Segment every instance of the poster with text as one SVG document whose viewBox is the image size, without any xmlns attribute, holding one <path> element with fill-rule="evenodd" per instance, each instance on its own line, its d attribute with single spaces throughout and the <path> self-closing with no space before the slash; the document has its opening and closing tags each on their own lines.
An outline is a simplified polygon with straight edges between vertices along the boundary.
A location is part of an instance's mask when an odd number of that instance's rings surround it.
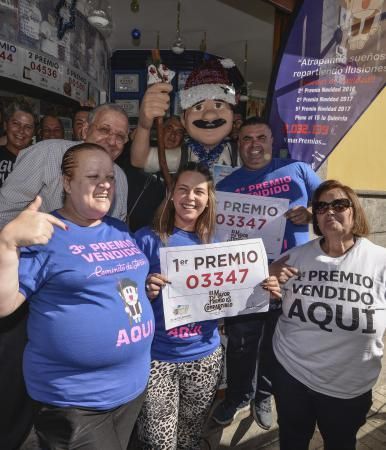
<svg viewBox="0 0 386 450">
<path fill-rule="evenodd" d="M 32 50 L 22 49 L 22 81 L 44 89 L 62 94 L 63 76 L 64 66 L 54 58 L 52 58 L 42 53 L 33 51 Z"/>
<path fill-rule="evenodd" d="M 62 89 L 62 94 L 63 94 L 76 100 L 81 104 L 85 104 L 88 99 L 88 80 L 84 73 L 72 67 L 67 67 L 65 70 L 65 74 L 63 78 Z"/>
<path fill-rule="evenodd" d="M 273 129 L 274 141 L 274 152 L 277 157 L 282 149 L 287 149 L 291 157 L 311 164 L 313 169 L 317 169 L 324 161 L 384 87 L 386 78 L 386 4 L 384 0 L 361 1 L 333 0 L 304 0 L 299 8 L 283 50 L 271 91 L 272 100 L 269 117 L 269 121 Z"/>
<path fill-rule="evenodd" d="M 0 76 L 16 79 L 18 78 L 20 71 L 20 55 L 22 50 L 15 45 L 8 41 L 0 39 Z"/>
<path fill-rule="evenodd" d="M 166 276 L 170 283 L 163 288 L 162 294 L 166 329 L 170 329 L 184 324 L 224 317 L 267 311 L 269 304 L 269 294 L 259 285 L 268 275 L 268 268 L 267 259 L 262 239 L 254 239 L 240 242 L 233 242 L 177 247 L 164 247 L 160 249 L 161 272 Z"/>
<path fill-rule="evenodd" d="M 221 242 L 257 238 L 262 238 L 267 254 L 269 260 L 278 258 L 281 252 L 283 239 L 286 223 L 286 219 L 284 215 L 289 208 L 289 200 L 278 198 L 257 196 L 217 191 L 216 196 L 216 240 Z"/>
</svg>

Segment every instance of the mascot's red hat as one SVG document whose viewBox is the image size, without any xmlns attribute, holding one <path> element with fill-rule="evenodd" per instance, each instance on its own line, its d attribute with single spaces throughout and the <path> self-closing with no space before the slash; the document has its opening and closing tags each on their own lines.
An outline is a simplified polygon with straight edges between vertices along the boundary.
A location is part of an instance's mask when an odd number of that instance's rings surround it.
<svg viewBox="0 0 386 450">
<path fill-rule="evenodd" d="M 181 107 L 184 111 L 200 101 L 211 99 L 214 100 L 222 100 L 233 105 L 236 104 L 235 89 L 229 80 L 227 70 L 235 66 L 232 60 L 228 59 L 219 60 L 213 59 L 206 62 L 192 71 L 186 81 L 184 89 L 179 92 Z"/>
</svg>

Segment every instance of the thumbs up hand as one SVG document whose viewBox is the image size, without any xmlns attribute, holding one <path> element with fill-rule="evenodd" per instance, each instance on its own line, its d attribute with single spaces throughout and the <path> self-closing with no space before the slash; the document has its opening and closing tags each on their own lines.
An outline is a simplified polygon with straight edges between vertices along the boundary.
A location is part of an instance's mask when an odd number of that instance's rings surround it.
<svg viewBox="0 0 386 450">
<path fill-rule="evenodd" d="M 39 212 L 42 202 L 41 196 L 37 196 L 26 209 L 4 227 L 0 234 L 0 238 L 2 242 L 6 243 L 7 247 L 11 248 L 43 244 L 44 245 L 48 243 L 54 232 L 54 225 L 64 230 L 67 230 L 67 226 L 60 220 L 50 214 Z"/>
</svg>

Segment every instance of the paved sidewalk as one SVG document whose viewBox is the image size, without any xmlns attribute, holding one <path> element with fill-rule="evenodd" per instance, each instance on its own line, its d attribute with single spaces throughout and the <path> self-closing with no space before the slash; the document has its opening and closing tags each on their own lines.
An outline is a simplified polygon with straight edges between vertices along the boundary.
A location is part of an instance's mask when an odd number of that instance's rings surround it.
<svg viewBox="0 0 386 450">
<path fill-rule="evenodd" d="M 234 448 L 240 450 L 253 450 L 257 449 L 272 450 L 279 450 L 278 435 L 278 431 L 276 419 L 276 411 L 274 411 L 274 421 L 275 425 L 268 431 L 262 430 L 254 421 L 247 408 L 245 411 L 238 416 L 237 420 L 227 427 L 222 427 L 218 425 L 211 419 L 209 419 L 204 435 L 201 450 L 221 450 L 230 448 Z M 358 439 L 357 450 L 386 450 L 386 354 L 383 359 L 383 365 L 381 374 L 376 385 L 373 390 L 373 404 L 369 414 L 367 422 L 360 430 L 358 434 Z M 316 431 L 310 445 L 309 450 L 323 450 L 323 443 L 320 434 Z M 216 400 L 214 407 L 217 405 L 220 400 Z M 386 336 L 384 342 L 386 347 Z"/>
</svg>

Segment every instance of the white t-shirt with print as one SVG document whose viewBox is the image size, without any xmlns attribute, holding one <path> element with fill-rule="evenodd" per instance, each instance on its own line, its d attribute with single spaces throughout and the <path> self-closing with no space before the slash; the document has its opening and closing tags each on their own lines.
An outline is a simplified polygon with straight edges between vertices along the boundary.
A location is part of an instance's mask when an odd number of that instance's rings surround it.
<svg viewBox="0 0 386 450">
<path fill-rule="evenodd" d="M 296 379 L 311 389 L 326 395 L 344 399 L 356 397 L 370 390 L 379 376 L 383 351 L 383 337 L 386 325 L 386 249 L 376 245 L 364 238 L 359 238 L 351 249 L 341 257 L 330 257 L 321 250 L 319 238 L 286 252 L 290 257 L 286 263 L 299 268 L 300 276 L 289 280 L 284 287 L 283 300 L 283 313 L 278 322 L 273 341 L 275 355 L 284 368 Z"/>
</svg>

